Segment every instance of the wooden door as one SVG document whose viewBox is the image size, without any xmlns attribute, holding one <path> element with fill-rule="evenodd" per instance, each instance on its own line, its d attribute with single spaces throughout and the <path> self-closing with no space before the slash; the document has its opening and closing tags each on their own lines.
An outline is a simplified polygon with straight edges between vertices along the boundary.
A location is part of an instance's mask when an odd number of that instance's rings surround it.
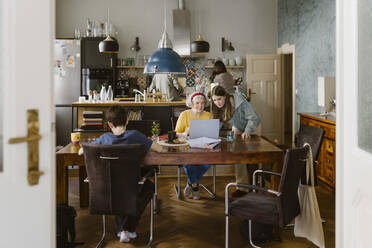
<svg viewBox="0 0 372 248">
<path fill-rule="evenodd" d="M 54 1 L 44 0 L 35 1 L 23 0 L 0 0 L 0 86 L 0 118 L 2 122 L 0 136 L 2 145 L 0 154 L 0 194 L 1 198 L 0 225 L 0 247 L 18 248 L 24 247 L 55 248 L 56 227 L 55 218 L 55 142 L 53 100 L 52 96 L 53 88 L 53 44 L 55 12 L 54 7 Z M 40 171 L 44 173 L 39 179 L 38 184 L 31 186 L 28 180 L 28 161 L 38 161 Z M 28 136 L 29 126 L 34 132 L 32 138 L 39 134 L 42 138 L 29 147 L 27 142 L 12 144 L 8 143 L 11 138 Z M 30 108 L 38 110 L 38 124 L 28 125 L 28 119 L 27 112 Z M 38 153 L 29 154 L 28 151 L 36 147 L 35 143 L 38 144 Z"/>
<path fill-rule="evenodd" d="M 283 86 L 281 82 L 281 57 L 277 54 L 267 54 L 259 55 L 247 55 L 247 95 L 250 100 L 250 102 L 259 114 L 261 119 L 261 135 L 278 144 L 283 144 L 284 140 L 284 129 L 283 106 Z"/>
</svg>

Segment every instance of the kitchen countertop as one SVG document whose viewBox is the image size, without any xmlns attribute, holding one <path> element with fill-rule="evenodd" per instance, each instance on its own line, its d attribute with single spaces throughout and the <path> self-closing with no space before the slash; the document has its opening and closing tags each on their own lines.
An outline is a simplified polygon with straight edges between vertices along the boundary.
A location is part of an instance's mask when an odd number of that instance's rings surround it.
<svg viewBox="0 0 372 248">
<path fill-rule="evenodd" d="M 186 102 L 185 99 L 183 99 L 179 101 L 159 102 L 146 102 L 122 101 L 118 101 L 99 103 L 101 102 L 95 103 L 90 103 L 86 102 L 82 103 L 78 102 L 74 102 L 72 103 L 72 107 L 103 107 L 107 106 L 107 107 L 116 105 L 127 106 L 186 106 Z"/>
</svg>

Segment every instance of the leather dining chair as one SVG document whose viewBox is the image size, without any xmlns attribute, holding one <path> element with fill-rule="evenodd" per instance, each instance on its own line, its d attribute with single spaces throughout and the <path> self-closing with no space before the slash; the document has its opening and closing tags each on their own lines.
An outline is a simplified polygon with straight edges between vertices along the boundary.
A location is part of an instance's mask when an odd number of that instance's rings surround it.
<svg viewBox="0 0 372 248">
<path fill-rule="evenodd" d="M 103 247 L 106 231 L 106 215 L 128 215 L 135 216 L 141 214 L 149 202 L 151 211 L 150 216 L 150 238 L 147 246 L 150 247 L 153 239 L 153 207 L 154 189 L 153 184 L 147 181 L 148 177 L 156 171 L 152 170 L 142 177 L 140 173 L 140 162 L 143 158 L 144 154 L 142 145 L 137 144 L 121 145 L 102 145 L 83 143 L 84 155 L 89 185 L 89 210 L 91 214 L 98 214 L 103 215 L 103 231 L 102 238 L 96 247 Z"/>
<path fill-rule="evenodd" d="M 126 128 L 128 130 L 136 130 L 142 133 L 143 134 L 147 137 L 151 137 L 152 135 L 151 131 L 153 123 L 154 122 L 161 122 L 158 120 L 129 120 L 127 125 Z M 160 166 L 145 166 L 147 167 L 142 167 L 142 172 L 146 171 L 150 169 L 155 169 L 156 173 L 154 173 L 155 192 L 154 205 L 154 210 L 156 214 L 159 211 L 157 202 L 158 190 L 157 176 L 160 174 Z"/>
<path fill-rule="evenodd" d="M 312 152 L 313 156 L 314 170 L 314 180 L 315 186 L 317 183 L 317 176 L 316 165 L 318 162 L 318 158 L 325 132 L 322 128 L 313 126 L 305 125 L 300 125 L 300 127 L 299 131 L 296 135 L 295 144 L 296 147 L 300 147 L 304 146 L 305 143 L 308 143 L 311 147 Z M 306 183 L 307 185 L 305 178 L 306 176 L 304 172 L 303 175 L 301 179 L 301 183 L 305 185 Z"/>
<path fill-rule="evenodd" d="M 249 237 L 251 246 L 255 248 L 260 248 L 252 242 L 252 221 L 259 223 L 276 226 L 283 228 L 295 218 L 300 212 L 300 206 L 297 191 L 301 176 L 305 168 L 307 155 L 309 150 L 308 145 L 300 148 L 294 148 L 286 150 L 282 172 L 278 173 L 269 171 L 257 170 L 253 175 L 253 185 L 234 183 L 229 183 L 225 189 L 225 210 L 226 226 L 225 247 L 229 248 L 229 216 L 234 216 L 243 218 L 249 220 Z M 280 177 L 280 181 L 278 191 L 264 188 L 255 185 L 255 177 L 257 173 L 264 173 Z M 230 203 L 228 197 L 229 188 L 233 186 L 247 188 L 254 191 Z"/>
</svg>

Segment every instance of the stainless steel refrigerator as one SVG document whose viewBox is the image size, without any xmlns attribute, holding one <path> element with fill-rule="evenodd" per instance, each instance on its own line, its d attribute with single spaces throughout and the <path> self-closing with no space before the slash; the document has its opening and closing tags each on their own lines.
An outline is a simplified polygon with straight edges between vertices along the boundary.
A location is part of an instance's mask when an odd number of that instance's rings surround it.
<svg viewBox="0 0 372 248">
<path fill-rule="evenodd" d="M 80 94 L 81 76 L 81 51 L 80 40 L 64 39 L 56 39 L 54 43 L 55 60 L 54 73 L 54 95 L 56 118 L 56 136 L 57 146 L 65 145 L 70 142 L 70 134 L 73 129 L 73 116 L 71 104 L 77 101 Z"/>
</svg>

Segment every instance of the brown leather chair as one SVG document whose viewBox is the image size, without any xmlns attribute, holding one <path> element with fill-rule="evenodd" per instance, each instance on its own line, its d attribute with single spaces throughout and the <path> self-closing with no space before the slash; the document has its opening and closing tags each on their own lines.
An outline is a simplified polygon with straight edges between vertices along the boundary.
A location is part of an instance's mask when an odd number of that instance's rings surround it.
<svg viewBox="0 0 372 248">
<path fill-rule="evenodd" d="M 152 135 L 151 131 L 153 123 L 154 122 L 161 122 L 158 120 L 129 120 L 127 125 L 126 128 L 128 130 L 136 130 L 140 132 L 146 136 L 147 137 L 151 137 Z M 154 205 L 154 209 L 155 213 L 159 212 L 158 204 L 158 200 L 157 195 L 158 197 L 158 192 L 157 175 L 160 174 L 160 166 L 146 166 L 146 168 L 143 168 L 142 171 L 146 171 L 150 169 L 155 169 L 157 173 L 154 173 L 155 192 Z"/>
<path fill-rule="evenodd" d="M 228 232 L 229 228 L 229 216 L 235 216 L 250 220 L 249 221 L 249 229 L 250 243 L 252 247 L 257 247 L 252 240 L 252 221 L 264 224 L 273 225 L 283 228 L 295 218 L 300 212 L 300 206 L 297 191 L 301 176 L 306 164 L 306 159 L 308 152 L 308 146 L 290 149 L 286 150 L 282 172 L 278 173 L 269 171 L 257 170 L 261 173 L 265 173 L 281 177 L 278 191 L 255 186 L 255 180 L 253 180 L 253 185 L 234 183 L 229 183 L 225 189 L 225 205 L 226 227 L 225 248 L 229 246 Z M 228 202 L 228 191 L 231 186 L 248 188 L 259 192 L 251 192 L 231 203 Z"/>
<path fill-rule="evenodd" d="M 321 147 L 325 131 L 323 129 L 319 127 L 305 125 L 301 125 L 299 131 L 296 135 L 296 138 L 295 143 L 296 147 L 303 147 L 307 142 L 311 147 L 313 157 L 314 169 L 314 179 L 315 185 L 317 184 L 316 167 L 317 161 Z M 302 176 L 301 181 L 302 184 L 307 184 L 305 179 L 306 177 L 305 172 Z"/>
<path fill-rule="evenodd" d="M 154 173 L 154 170 L 149 171 L 145 176 L 141 177 L 140 170 L 140 163 L 144 155 L 144 150 L 143 145 L 136 144 L 124 145 L 99 145 L 87 143 L 83 145 L 85 161 L 89 184 L 89 209 L 91 214 L 98 214 L 103 215 L 103 235 L 97 247 L 101 247 L 104 243 L 105 235 L 105 215 L 119 215 L 117 216 L 127 215 L 136 216 L 141 215 L 149 201 L 151 206 L 150 221 L 150 239 L 147 246 L 150 247 L 153 239 L 153 208 L 154 186 L 151 182 L 147 181 L 147 177 Z"/>
</svg>

